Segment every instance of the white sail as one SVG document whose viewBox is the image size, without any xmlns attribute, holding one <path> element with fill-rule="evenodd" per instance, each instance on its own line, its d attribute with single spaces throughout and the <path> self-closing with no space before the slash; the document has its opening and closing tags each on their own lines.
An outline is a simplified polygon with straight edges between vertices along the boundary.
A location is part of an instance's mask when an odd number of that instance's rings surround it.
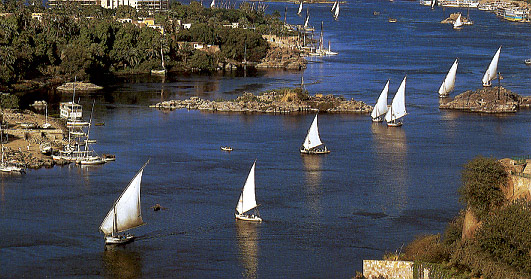
<svg viewBox="0 0 531 279">
<path fill-rule="evenodd" d="M 303 7 L 303 1 L 301 1 L 299 6 L 297 14 L 300 15 L 302 11 Z"/>
<path fill-rule="evenodd" d="M 143 167 L 131 181 L 109 212 L 103 221 L 100 227 L 101 231 L 108 235 L 127 230 L 137 227 L 143 224 L 141 213 L 140 192 L 141 179 L 143 171 Z"/>
<path fill-rule="evenodd" d="M 339 15 L 340 7 L 339 2 L 337 2 L 337 4 L 336 8 L 334 12 L 334 18 L 336 21 Z"/>
<path fill-rule="evenodd" d="M 463 22 L 461 20 L 461 14 L 459 14 L 458 17 L 454 23 L 453 27 L 454 29 L 458 29 L 462 27 L 463 26 Z"/>
<path fill-rule="evenodd" d="M 308 28 L 309 18 L 309 13 L 308 13 L 305 20 L 304 27 L 305 29 Z"/>
<path fill-rule="evenodd" d="M 305 149 L 310 149 L 318 146 L 322 144 L 319 135 L 317 121 L 317 115 L 316 115 L 312 124 L 304 141 L 303 145 Z"/>
<path fill-rule="evenodd" d="M 389 80 L 388 80 L 380 95 L 374 108 L 371 114 L 371 118 L 375 119 L 383 115 L 385 115 L 388 109 L 387 104 L 388 93 L 389 85 Z"/>
<path fill-rule="evenodd" d="M 338 3 L 338 1 L 335 1 L 331 9 L 331 12 L 334 12 L 336 7 Z"/>
<path fill-rule="evenodd" d="M 245 184 L 243 188 L 236 207 L 236 211 L 240 214 L 242 214 L 256 207 L 257 206 L 256 202 L 255 193 L 255 162 L 253 165 L 248 176 Z"/>
<path fill-rule="evenodd" d="M 456 59 L 442 83 L 438 92 L 440 97 L 444 97 L 448 95 L 451 91 L 453 91 L 455 85 L 456 73 L 458 65 L 458 59 Z"/>
<path fill-rule="evenodd" d="M 405 92 L 406 78 L 405 76 L 396 94 L 393 99 L 391 106 L 391 107 L 387 112 L 385 116 L 385 121 L 390 122 L 396 120 L 406 115 L 407 114 L 405 104 Z"/>
<path fill-rule="evenodd" d="M 214 8 L 215 6 L 215 0 L 212 0 L 210 7 L 210 8 Z"/>
<path fill-rule="evenodd" d="M 497 67 L 500 53 L 501 49 L 501 46 L 500 46 L 493 58 L 487 70 L 484 75 L 482 80 L 483 84 L 483 86 L 489 86 L 491 85 L 490 81 L 496 78 L 497 74 Z"/>
</svg>

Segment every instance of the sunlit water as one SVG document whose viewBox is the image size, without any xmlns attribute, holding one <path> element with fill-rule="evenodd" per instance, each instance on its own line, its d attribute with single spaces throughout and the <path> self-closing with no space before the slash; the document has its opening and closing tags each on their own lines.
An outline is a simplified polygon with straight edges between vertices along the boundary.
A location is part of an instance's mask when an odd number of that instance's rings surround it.
<svg viewBox="0 0 531 279">
<path fill-rule="evenodd" d="M 83 277 L 150 278 L 173 277 L 213 278 L 289 278 L 298 277 L 349 278 L 362 269 L 362 259 L 379 259 L 386 252 L 393 252 L 420 234 L 443 232 L 446 224 L 461 208 L 456 191 L 460 183 L 460 171 L 464 163 L 479 154 L 498 158 L 529 154 L 530 111 L 501 116 L 458 113 L 439 110 L 436 92 L 456 56 L 460 59 L 455 92 L 478 88 L 483 74 L 497 48 L 502 45 L 499 70 L 504 77 L 502 85 L 522 95 L 531 95 L 530 69 L 522 61 L 529 56 L 530 25 L 504 22 L 487 13 L 471 10 L 470 15 L 475 24 L 458 31 L 437 22 L 459 9 L 430 9 L 415 2 L 356 1 L 341 6 L 339 22 L 333 22 L 328 5 L 313 5 L 310 9 L 312 25 L 318 27 L 323 20 L 326 39 L 341 55 L 313 60 L 303 74 L 309 93 L 338 94 L 373 104 L 387 79 L 391 80 L 390 101 L 403 77 L 407 74 L 406 99 L 408 113 L 403 128 L 391 128 L 373 124 L 367 115 L 319 115 L 320 136 L 332 152 L 324 156 L 301 156 L 298 151 L 314 115 L 216 114 L 182 110 L 165 113 L 146 107 L 160 100 L 198 96 L 209 99 L 237 97 L 244 90 L 255 92 L 267 89 L 298 85 L 301 76 L 299 72 L 257 72 L 245 78 L 238 75 L 190 76 L 171 76 L 162 85 L 160 79 L 140 77 L 108 85 L 103 93 L 79 95 L 87 116 L 92 100 L 96 100 L 94 122 L 105 122 L 105 126 L 92 127 L 91 137 L 97 139 L 96 152 L 116 154 L 117 161 L 98 167 L 71 166 L 32 170 L 23 176 L 1 175 L 0 195 L 0 277 Z M 143 217 L 146 225 L 132 231 L 139 239 L 123 248 L 106 251 L 98 227 L 112 204 L 135 173 L 149 159 L 142 182 Z M 234 220 L 234 208 L 250 168 L 256 158 L 256 194 L 264 222 L 260 224 L 243 224 Z M 269 4 L 268 11 L 288 9 L 288 22 L 303 22 L 295 15 L 296 4 Z M 71 94 L 47 96 L 53 100 L 69 100 Z M 222 145 L 231 145 L 235 150 L 229 154 L 218 149 Z M 157 212 L 150 209 L 157 202 L 167 209 Z M 397 18 L 398 23 L 387 23 L 387 17 Z"/>
</svg>

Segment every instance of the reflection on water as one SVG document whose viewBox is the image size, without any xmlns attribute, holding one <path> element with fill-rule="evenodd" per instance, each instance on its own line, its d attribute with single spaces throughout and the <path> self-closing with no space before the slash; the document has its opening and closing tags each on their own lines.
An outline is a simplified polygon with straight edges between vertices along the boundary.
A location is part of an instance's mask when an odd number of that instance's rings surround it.
<svg viewBox="0 0 531 279">
<path fill-rule="evenodd" d="M 380 123 L 372 123 L 371 128 L 374 139 L 375 147 L 375 152 L 377 156 L 378 168 L 379 175 L 376 178 L 376 182 L 382 189 L 381 193 L 385 196 L 386 201 L 383 206 L 383 211 L 396 210 L 401 211 L 407 206 L 407 181 L 408 177 L 407 156 L 407 142 L 405 132 L 402 127 L 388 127 L 384 124 Z M 391 211 L 385 213 L 392 215 Z"/>
<path fill-rule="evenodd" d="M 142 258 L 140 253 L 133 251 L 127 250 L 127 246 L 106 246 L 102 254 L 102 258 L 103 268 L 105 273 L 105 277 L 110 278 L 142 278 Z"/>
<path fill-rule="evenodd" d="M 236 228 L 238 245 L 239 253 L 239 259 L 240 263 L 244 269 L 242 274 L 243 278 L 257 278 L 259 249 L 258 243 L 259 237 L 257 229 L 258 223 L 236 221 L 235 224 Z"/>
<path fill-rule="evenodd" d="M 305 188 L 307 196 L 306 200 L 311 213 L 315 217 L 320 216 L 322 208 L 320 198 L 321 200 L 322 190 L 321 184 L 322 178 L 322 171 L 321 167 L 323 158 L 323 156 L 317 155 L 305 155 L 301 156 L 304 167 L 305 179 Z"/>
</svg>

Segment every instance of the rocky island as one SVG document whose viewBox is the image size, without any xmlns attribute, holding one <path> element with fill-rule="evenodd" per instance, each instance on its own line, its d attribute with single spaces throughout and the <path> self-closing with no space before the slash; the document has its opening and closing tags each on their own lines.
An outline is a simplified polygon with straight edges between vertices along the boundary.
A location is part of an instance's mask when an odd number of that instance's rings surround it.
<svg viewBox="0 0 531 279">
<path fill-rule="evenodd" d="M 464 92 L 458 95 L 452 100 L 439 105 L 439 109 L 447 109 L 460 110 L 469 112 L 492 113 L 510 113 L 515 112 L 522 106 L 528 106 L 529 98 L 521 96 L 511 91 L 500 86 L 501 87 L 485 87 L 474 91 L 470 90 Z"/>
<path fill-rule="evenodd" d="M 267 91 L 257 95 L 250 93 L 245 93 L 234 100 L 218 100 L 212 101 L 194 97 L 184 100 L 174 100 L 164 101 L 151 106 L 152 107 L 164 110 L 185 109 L 217 112 L 262 113 L 295 113 L 314 112 L 343 113 L 370 113 L 373 107 L 361 101 L 352 100 L 347 100 L 341 96 L 326 95 L 318 94 L 311 96 L 306 91 L 299 88 L 294 89 L 283 89 Z"/>
</svg>

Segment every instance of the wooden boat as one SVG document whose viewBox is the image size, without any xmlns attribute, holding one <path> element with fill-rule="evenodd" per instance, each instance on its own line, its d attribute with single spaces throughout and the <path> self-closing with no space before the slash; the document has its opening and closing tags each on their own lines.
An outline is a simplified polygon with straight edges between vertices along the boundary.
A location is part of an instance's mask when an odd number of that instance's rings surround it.
<svg viewBox="0 0 531 279">
<path fill-rule="evenodd" d="M 499 48 L 492 59 L 491 62 L 482 79 L 483 86 L 486 87 L 490 87 L 491 85 L 491 81 L 497 77 L 497 67 L 499 59 L 501 49 L 501 45 Z"/>
<path fill-rule="evenodd" d="M 236 208 L 235 218 L 238 220 L 260 222 L 262 222 L 262 218 L 261 218 L 257 209 L 257 206 L 255 194 L 255 168 L 256 160 L 252 166 L 239 198 Z M 254 209 L 254 213 L 248 213 L 249 211 Z"/>
<path fill-rule="evenodd" d="M 327 148 L 322 142 L 319 136 L 317 120 L 317 115 L 316 115 L 311 125 L 303 144 L 300 149 L 300 154 L 327 154 L 331 152 Z"/>
<path fill-rule="evenodd" d="M 382 122 L 388 110 L 387 101 L 388 96 L 389 80 L 388 80 L 382 91 L 372 112 L 371 113 L 372 121 L 375 122 Z"/>
<path fill-rule="evenodd" d="M 456 73 L 458 65 L 458 59 L 456 59 L 442 83 L 438 92 L 440 98 L 448 97 L 450 92 L 454 90 L 455 85 Z"/>
<path fill-rule="evenodd" d="M 227 152 L 233 151 L 233 148 L 229 146 L 222 146 L 219 148 L 223 151 L 229 151 Z"/>
<path fill-rule="evenodd" d="M 105 234 L 105 244 L 124 244 L 134 240 L 134 236 L 129 234 L 125 235 L 119 235 L 118 233 L 138 227 L 144 224 L 142 217 L 140 197 L 140 191 L 142 174 L 145 167 L 149 162 L 149 159 L 137 173 L 129 183 L 118 199 L 115 202 L 101 224 L 99 229 Z"/>
<path fill-rule="evenodd" d="M 407 115 L 405 104 L 405 92 L 406 78 L 405 76 L 397 92 L 394 97 L 390 108 L 387 112 L 385 116 L 386 121 L 388 126 L 393 127 L 397 127 L 402 126 L 402 122 L 401 118 Z"/>
</svg>

